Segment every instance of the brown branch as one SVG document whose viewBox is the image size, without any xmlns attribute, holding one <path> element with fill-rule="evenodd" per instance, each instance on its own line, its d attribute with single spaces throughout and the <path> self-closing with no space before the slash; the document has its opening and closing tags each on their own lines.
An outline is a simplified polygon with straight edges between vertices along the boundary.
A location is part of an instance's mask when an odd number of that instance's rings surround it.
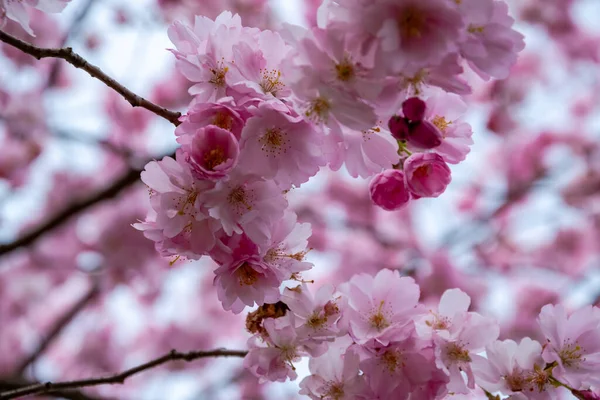
<svg viewBox="0 0 600 400">
<path fill-rule="evenodd" d="M 50 394 L 45 394 L 45 396 L 50 396 L 70 400 L 115 400 L 111 399 L 89 395 L 77 390 L 66 390 L 62 391 L 58 390 L 53 392 Z M 7 380 L 3 378 L 0 378 L 0 391 L 20 389 L 21 388 L 27 386 L 27 387 L 35 384 L 33 382 L 21 379 L 15 379 Z"/>
<path fill-rule="evenodd" d="M 136 183 L 141 182 L 140 177 L 141 170 L 130 168 L 111 184 L 99 191 L 81 200 L 76 201 L 48 220 L 25 234 L 11 243 L 0 245 L 0 256 L 4 255 L 21 247 L 30 245 L 43 235 L 62 225 L 77 214 L 105 200 L 115 197 L 124 190 Z M 175 153 L 170 153 L 168 157 L 175 157 Z"/>
<path fill-rule="evenodd" d="M 71 47 L 59 48 L 54 49 L 50 48 L 39 48 L 10 35 L 0 30 L 0 41 L 4 42 L 38 59 L 47 58 L 58 58 L 66 61 L 75 67 L 84 70 L 91 76 L 99 80 L 114 90 L 122 96 L 134 107 L 142 107 L 167 120 L 176 126 L 180 124 L 179 120 L 181 113 L 171 111 L 165 108 L 159 106 L 134 93 L 107 75 L 98 67 L 88 62 L 78 54 L 73 51 Z"/>
<path fill-rule="evenodd" d="M 134 169 L 129 169 L 114 182 L 102 190 L 88 197 L 74 203 L 57 214 L 53 217 L 27 233 L 13 242 L 4 245 L 0 245 L 0 256 L 10 252 L 20 247 L 29 245 L 35 241 L 44 234 L 60 226 L 75 215 L 100 202 L 109 199 L 118 195 L 121 191 L 139 181 L 141 171 Z"/>
<path fill-rule="evenodd" d="M 98 285 L 94 284 L 83 297 L 74 304 L 56 321 L 50 330 L 37 347 L 27 358 L 20 363 L 16 370 L 15 376 L 21 375 L 29 365 L 33 363 L 48 347 L 54 340 L 73 319 L 86 307 L 88 303 L 94 299 L 99 292 Z"/>
<path fill-rule="evenodd" d="M 217 349 L 208 351 L 195 351 L 187 353 L 181 353 L 173 350 L 165 355 L 133 368 L 124 371 L 118 374 L 102 378 L 95 378 L 54 383 L 50 382 L 36 384 L 5 392 L 0 394 L 0 400 L 8 400 L 27 396 L 53 392 L 60 390 L 78 389 L 78 388 L 108 384 L 123 384 L 127 378 L 146 370 L 148 370 L 168 362 L 176 360 L 182 360 L 188 362 L 201 358 L 216 357 L 245 357 L 248 351 L 236 350 Z"/>
</svg>

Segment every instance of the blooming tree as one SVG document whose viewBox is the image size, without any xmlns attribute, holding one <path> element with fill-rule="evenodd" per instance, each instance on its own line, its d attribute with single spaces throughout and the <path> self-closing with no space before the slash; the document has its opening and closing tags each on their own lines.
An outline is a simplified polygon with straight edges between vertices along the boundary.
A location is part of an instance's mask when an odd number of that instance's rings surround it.
<svg viewBox="0 0 600 400">
<path fill-rule="evenodd" d="M 171 42 L 168 51 L 151 55 L 173 61 L 166 76 L 148 78 L 142 91 L 135 91 L 72 48 L 81 44 L 92 57 L 102 51 L 102 35 L 92 30 L 78 37 L 99 4 L 60 0 L 0 0 L 1 65 L 0 118 L 5 155 L 0 159 L 0 174 L 6 189 L 6 222 L 15 237 L 0 246 L 0 400 L 36 396 L 82 399 L 150 397 L 156 382 L 166 382 L 163 397 L 361 399 L 600 399 L 600 308 L 594 306 L 600 294 L 594 287 L 600 251 L 599 146 L 593 135 L 596 106 L 600 34 L 586 29 L 584 2 L 479 0 L 333 0 L 297 2 L 306 13 L 303 26 L 282 22 L 265 0 L 156 1 L 146 20 L 124 6 L 104 5 L 121 29 L 154 31 Z M 94 117 L 80 116 L 84 126 L 98 125 L 107 131 L 96 135 L 78 131 L 73 113 L 56 110 L 91 82 L 97 83 L 92 99 L 104 90 L 106 98 Z M 576 97 L 563 101 L 547 127 L 529 116 L 542 96 L 564 96 L 553 82 L 558 74 L 582 74 Z M 53 154 L 66 152 L 70 159 L 84 159 L 87 150 L 99 160 L 92 172 L 51 168 Z M 553 47 L 552 55 L 526 49 L 522 31 Z M 78 6 L 66 31 L 48 13 L 68 12 Z M 91 75 L 79 80 L 67 63 Z M 19 217 L 19 205 L 41 213 Z M 575 305 L 570 295 L 576 292 L 586 299 Z M 479 139 L 490 146 L 470 152 Z M 244 357 L 235 366 L 223 357 Z M 479 117 L 482 132 L 471 127 Z"/>
</svg>

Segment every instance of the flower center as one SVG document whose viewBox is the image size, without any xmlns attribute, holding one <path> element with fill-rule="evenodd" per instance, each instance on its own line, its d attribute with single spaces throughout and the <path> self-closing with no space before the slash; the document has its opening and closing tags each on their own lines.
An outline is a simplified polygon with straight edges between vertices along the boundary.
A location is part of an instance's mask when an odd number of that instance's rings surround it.
<svg viewBox="0 0 600 400">
<path fill-rule="evenodd" d="M 275 153 L 281 153 L 283 145 L 287 143 L 285 135 L 280 129 L 276 128 L 271 128 L 266 131 L 265 134 L 260 137 L 259 141 L 262 145 L 262 150 L 268 153 L 274 154 Z M 288 149 L 283 149 L 284 154 Z"/>
<path fill-rule="evenodd" d="M 379 332 L 391 325 L 385 316 L 383 312 L 384 301 L 381 301 L 378 307 L 374 313 L 370 316 L 369 321 L 372 327 L 376 328 Z"/>
<path fill-rule="evenodd" d="M 418 179 L 424 179 L 428 177 L 430 172 L 430 166 L 428 165 L 424 165 L 419 167 L 414 171 L 413 176 Z"/>
<path fill-rule="evenodd" d="M 436 115 L 433 119 L 432 122 L 443 134 L 452 123 L 451 121 L 447 121 L 443 116 Z"/>
<path fill-rule="evenodd" d="M 397 351 L 389 350 L 391 351 L 386 351 L 382 357 L 382 359 L 385 365 L 390 372 L 395 372 L 397 367 L 404 364 L 402 361 L 402 356 L 401 352 Z"/>
<path fill-rule="evenodd" d="M 225 78 L 229 68 L 223 65 L 223 62 L 219 62 L 220 65 L 215 68 L 211 68 L 210 71 L 212 74 L 212 78 L 208 81 L 218 87 L 223 87 L 227 84 Z"/>
<path fill-rule="evenodd" d="M 522 391 L 525 384 L 525 379 L 522 373 L 519 369 L 515 369 L 511 375 L 505 376 L 504 377 L 505 380 L 507 384 L 511 391 L 515 392 Z"/>
<path fill-rule="evenodd" d="M 577 366 L 582 360 L 582 356 L 583 350 L 577 343 L 573 344 L 574 343 L 568 343 L 560 350 L 559 355 L 564 366 L 569 367 Z"/>
<path fill-rule="evenodd" d="M 473 34 L 478 33 L 483 33 L 485 28 L 484 26 L 478 26 L 471 24 L 468 28 L 468 32 Z"/>
<path fill-rule="evenodd" d="M 245 262 L 237 269 L 236 273 L 240 286 L 251 286 L 257 282 L 258 278 L 258 274 L 255 269 L 252 268 L 249 263 Z"/>
<path fill-rule="evenodd" d="M 311 119 L 316 122 L 327 122 L 329 112 L 331 105 L 327 100 L 322 97 L 318 97 L 311 102 L 309 106 L 305 112 L 305 116 Z"/>
<path fill-rule="evenodd" d="M 465 349 L 457 343 L 449 343 L 446 352 L 447 356 L 451 361 L 459 363 L 466 363 L 471 362 L 471 358 L 467 349 Z"/>
<path fill-rule="evenodd" d="M 404 9 L 400 16 L 399 20 L 399 24 L 402 36 L 402 37 L 407 38 L 418 38 L 422 36 L 422 32 L 425 25 L 425 19 L 423 14 L 418 8 L 410 6 Z"/>
<path fill-rule="evenodd" d="M 248 196 L 246 191 L 243 187 L 239 186 L 231 191 L 228 196 L 228 201 L 231 205 L 238 206 L 242 205 L 244 207 L 248 210 L 251 210 L 252 208 L 248 201 Z"/>
<path fill-rule="evenodd" d="M 323 399 L 337 400 L 341 400 L 344 396 L 343 384 L 337 382 L 329 381 L 326 386 L 324 393 L 321 397 Z"/>
<path fill-rule="evenodd" d="M 355 74 L 354 66 L 346 56 L 341 63 L 335 65 L 336 75 L 337 73 L 337 79 L 341 81 L 346 82 L 354 78 Z"/>
<path fill-rule="evenodd" d="M 281 71 L 274 69 L 272 70 L 262 70 L 262 74 L 263 76 L 262 81 L 260 85 L 265 93 L 270 93 L 274 96 L 276 96 L 277 92 L 285 87 L 284 83 L 280 81 L 281 75 Z"/>
<path fill-rule="evenodd" d="M 217 112 L 214 117 L 212 123 L 212 124 L 221 128 L 227 130 L 231 131 L 233 123 L 233 119 L 231 116 L 224 112 Z"/>
<path fill-rule="evenodd" d="M 315 311 L 310 317 L 307 321 L 306 324 L 310 327 L 314 329 L 317 329 L 321 327 L 325 324 L 326 324 L 328 319 L 327 316 L 326 316 L 321 313 L 317 311 Z"/>
<path fill-rule="evenodd" d="M 412 87 L 413 91 L 414 91 L 415 95 L 420 95 L 422 92 L 422 87 L 424 82 L 428 75 L 427 71 L 424 69 L 420 69 L 416 74 L 411 77 L 407 76 L 402 76 L 403 82 L 403 87 L 406 88 Z"/>
<path fill-rule="evenodd" d="M 225 153 L 222 147 L 217 147 L 212 149 L 204 154 L 204 159 L 205 167 L 209 170 L 213 171 L 215 167 L 225 162 L 226 160 Z"/>
</svg>

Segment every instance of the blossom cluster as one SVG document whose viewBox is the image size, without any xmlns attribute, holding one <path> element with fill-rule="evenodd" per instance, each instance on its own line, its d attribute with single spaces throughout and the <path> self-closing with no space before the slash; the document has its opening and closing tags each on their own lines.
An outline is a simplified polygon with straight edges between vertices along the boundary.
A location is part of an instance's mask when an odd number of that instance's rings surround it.
<svg viewBox="0 0 600 400">
<path fill-rule="evenodd" d="M 31 36 L 36 36 L 30 26 L 30 8 L 34 8 L 47 13 L 59 13 L 66 7 L 70 0 L 0 0 L 0 28 L 3 28 L 8 19 L 15 21 Z"/>
<path fill-rule="evenodd" d="M 506 3 L 490 0 L 473 2 L 379 0 L 374 2 L 325 1 L 319 11 L 319 26 L 309 29 L 286 25 L 281 33 L 242 26 L 240 17 L 225 11 L 214 20 L 197 16 L 192 27 L 176 21 L 168 30 L 179 71 L 193 83 L 188 92 L 195 96 L 175 132 L 179 145 L 175 159 L 169 157 L 147 164 L 141 179 L 149 186 L 152 210 L 145 221 L 135 225 L 154 241 L 161 255 L 197 259 L 207 254 L 218 263 L 215 281 L 224 309 L 239 313 L 246 307 L 279 300 L 281 283 L 312 267 L 304 259 L 311 226 L 297 222 L 295 214 L 288 209 L 287 192 L 304 184 L 324 166 L 337 170 L 344 164 L 352 177 L 374 177 L 370 189 L 374 203 L 388 210 L 398 209 L 411 199 L 440 196 L 451 180 L 448 164 L 463 161 L 471 143 L 471 128 L 460 118 L 466 107 L 460 97 L 471 90 L 462 76 L 464 62 L 484 78 L 505 76 L 523 45 L 522 36 L 513 30 Z"/>
<path fill-rule="evenodd" d="M 546 340 L 543 344 L 526 337 L 518 343 L 512 340 L 498 340 L 500 329 L 496 321 L 469 310 L 471 298 L 459 289 L 446 290 L 436 307 L 427 307 L 419 301 L 420 289 L 411 277 L 403 277 L 396 271 L 383 269 L 375 277 L 365 274 L 358 274 L 337 288 L 322 286 L 314 295 L 306 284 L 286 289 L 278 306 L 260 308 L 249 316 L 247 326 L 255 334 L 249 341 L 250 351 L 245 360 L 245 366 L 262 381 L 283 381 L 297 378 L 294 365 L 304 357 L 311 357 L 309 363 L 310 374 L 300 382 L 300 393 L 315 399 L 440 399 L 449 394 L 485 394 L 491 399 L 501 395 L 516 399 L 553 399 L 566 390 L 580 398 L 591 399 L 598 398 L 592 390 L 600 389 L 600 308 L 588 306 L 569 315 L 562 305 L 545 305 L 538 316 L 539 327 Z"/>
</svg>

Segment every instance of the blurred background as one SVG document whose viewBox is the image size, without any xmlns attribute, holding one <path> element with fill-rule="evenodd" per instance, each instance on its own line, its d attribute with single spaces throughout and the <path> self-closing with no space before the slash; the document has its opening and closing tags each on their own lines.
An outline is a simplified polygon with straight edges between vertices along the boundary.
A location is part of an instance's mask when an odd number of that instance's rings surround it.
<svg viewBox="0 0 600 400">
<path fill-rule="evenodd" d="M 0 43 L 0 337 L 0 392 L 36 380 L 67 380 L 112 374 L 173 350 L 186 351 L 221 347 L 246 349 L 245 313 L 236 316 L 223 310 L 212 285 L 214 265 L 207 260 L 170 263 L 156 254 L 153 243 L 129 225 L 145 217 L 148 207 L 148 190 L 137 177 L 146 162 L 172 153 L 176 146 L 172 125 L 144 109 L 135 109 L 108 87 L 58 59 L 38 60 Z M 416 200 L 406 209 L 392 213 L 375 208 L 368 197 L 367 181 L 324 170 L 306 186 L 292 192 L 289 198 L 302 222 L 311 222 L 313 230 L 308 258 L 316 267 L 303 278 L 316 280 L 316 284 L 339 283 L 360 272 L 375 274 L 380 268 L 392 268 L 414 277 L 422 287 L 422 301 L 435 304 L 445 289 L 459 287 L 472 297 L 474 310 L 496 316 L 502 325 L 501 338 L 540 337 L 535 320 L 542 304 L 563 302 L 569 309 L 600 302 L 600 24 L 599 0 L 512 0 L 509 5 L 527 45 L 509 79 L 487 83 L 469 76 L 474 89 L 466 119 L 473 127 L 475 144 L 465 162 L 453 167 L 453 182 L 441 198 Z M 73 0 L 62 14 L 48 15 L 34 10 L 31 16 L 35 39 L 11 22 L 3 30 L 43 48 L 69 46 L 129 89 L 168 109 L 184 111 L 190 100 L 187 81 L 175 70 L 166 29 L 173 20 L 193 21 L 193 15 L 216 16 L 225 9 L 241 14 L 244 25 L 276 30 L 282 22 L 313 26 L 319 0 Z M 109 385 L 53 396 L 76 399 L 297 399 L 297 382 L 262 385 L 243 370 L 241 359 L 211 359 L 191 363 L 175 362 L 128 379 L 125 385 Z"/>
</svg>

